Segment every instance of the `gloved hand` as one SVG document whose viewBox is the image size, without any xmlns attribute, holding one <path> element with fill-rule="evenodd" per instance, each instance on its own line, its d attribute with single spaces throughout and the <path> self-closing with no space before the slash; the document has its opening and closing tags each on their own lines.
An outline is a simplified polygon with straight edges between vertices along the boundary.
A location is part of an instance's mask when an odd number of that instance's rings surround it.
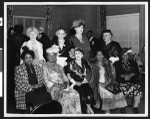
<svg viewBox="0 0 150 119">
<path fill-rule="evenodd" d="M 119 61 L 119 57 L 110 57 L 109 60 L 110 61 L 113 63 L 117 61 Z"/>
</svg>

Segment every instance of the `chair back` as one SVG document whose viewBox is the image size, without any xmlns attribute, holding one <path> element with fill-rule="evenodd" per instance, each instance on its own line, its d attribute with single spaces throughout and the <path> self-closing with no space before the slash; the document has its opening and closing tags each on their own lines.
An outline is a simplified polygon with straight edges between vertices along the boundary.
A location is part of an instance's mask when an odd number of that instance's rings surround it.
<svg viewBox="0 0 150 119">
<path fill-rule="evenodd" d="M 62 106 L 61 105 L 58 101 L 54 100 L 50 100 L 52 101 L 48 101 L 38 105 L 34 107 L 32 111 L 31 110 L 31 114 L 61 114 L 62 112 Z"/>
</svg>

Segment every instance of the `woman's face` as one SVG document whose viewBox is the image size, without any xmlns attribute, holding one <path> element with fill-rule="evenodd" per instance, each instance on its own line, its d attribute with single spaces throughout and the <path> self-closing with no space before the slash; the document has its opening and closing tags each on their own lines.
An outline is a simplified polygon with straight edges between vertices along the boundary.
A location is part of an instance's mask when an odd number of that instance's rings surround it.
<svg viewBox="0 0 150 119">
<path fill-rule="evenodd" d="M 33 40 L 31 39 L 35 40 L 37 37 L 37 35 L 33 30 L 30 34 L 30 39 Z"/>
<path fill-rule="evenodd" d="M 80 60 L 83 58 L 83 54 L 79 51 L 75 51 L 75 59 Z"/>
<path fill-rule="evenodd" d="M 64 38 L 66 35 L 65 31 L 63 29 L 59 29 L 61 30 L 57 31 L 57 35 L 58 39 L 64 39 Z"/>
<path fill-rule="evenodd" d="M 105 42 L 106 43 L 110 41 L 111 39 L 111 34 L 106 32 L 106 33 L 103 34 L 103 39 Z"/>
<path fill-rule="evenodd" d="M 10 33 L 10 35 L 13 35 L 15 33 L 14 30 L 11 30 Z"/>
<path fill-rule="evenodd" d="M 127 55 L 126 53 L 122 55 L 122 60 L 126 62 L 126 60 L 127 62 L 129 58 L 128 53 Z"/>
<path fill-rule="evenodd" d="M 104 56 L 101 51 L 98 51 L 96 55 L 96 58 L 98 62 L 103 61 L 101 60 L 105 57 Z"/>
<path fill-rule="evenodd" d="M 37 39 L 41 39 L 42 38 L 42 34 L 40 32 L 37 37 Z"/>
<path fill-rule="evenodd" d="M 57 61 L 57 54 L 55 53 L 49 53 L 47 54 L 48 62 L 52 63 L 56 63 Z"/>
<path fill-rule="evenodd" d="M 80 26 L 75 28 L 76 34 L 82 34 L 84 29 L 83 26 L 83 25 Z"/>
<path fill-rule="evenodd" d="M 33 62 L 33 58 L 30 54 L 26 54 L 24 58 L 24 62 L 29 65 L 31 65 Z"/>
</svg>

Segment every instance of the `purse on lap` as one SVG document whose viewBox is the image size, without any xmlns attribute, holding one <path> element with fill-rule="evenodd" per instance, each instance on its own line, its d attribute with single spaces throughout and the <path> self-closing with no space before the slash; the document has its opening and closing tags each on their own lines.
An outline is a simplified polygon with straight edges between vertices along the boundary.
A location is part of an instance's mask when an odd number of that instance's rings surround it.
<svg viewBox="0 0 150 119">
<path fill-rule="evenodd" d="M 114 94 L 116 94 L 120 92 L 121 92 L 121 90 L 119 86 L 119 84 L 115 83 L 110 83 L 104 87 L 106 88 L 106 89 Z"/>
</svg>

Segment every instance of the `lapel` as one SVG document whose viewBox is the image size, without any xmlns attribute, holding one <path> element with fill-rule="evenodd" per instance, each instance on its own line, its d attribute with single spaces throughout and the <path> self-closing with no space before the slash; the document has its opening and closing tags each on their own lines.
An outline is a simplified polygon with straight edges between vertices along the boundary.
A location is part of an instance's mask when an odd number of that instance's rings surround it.
<svg viewBox="0 0 150 119">
<path fill-rule="evenodd" d="M 38 68 L 37 66 L 33 64 L 33 68 L 34 67 L 37 78 L 38 82 L 39 82 L 40 77 L 39 79 L 39 72 L 38 74 L 39 70 L 39 66 Z"/>
<path fill-rule="evenodd" d="M 60 49 L 60 53 L 62 54 L 66 51 L 67 47 L 67 41 L 65 40 L 64 44 L 62 49 Z"/>
<path fill-rule="evenodd" d="M 21 72 L 23 72 L 22 79 L 26 80 L 28 83 L 28 77 L 27 70 L 25 64 L 22 64 L 21 69 L 22 69 Z M 35 70 L 38 81 L 39 83 L 39 75 L 38 74 L 39 70 L 37 66 L 33 64 L 33 66 Z"/>
<path fill-rule="evenodd" d="M 22 69 L 21 72 L 23 72 L 22 79 L 27 81 L 28 83 L 28 77 L 27 70 L 25 64 L 22 64 L 21 69 Z"/>
</svg>

